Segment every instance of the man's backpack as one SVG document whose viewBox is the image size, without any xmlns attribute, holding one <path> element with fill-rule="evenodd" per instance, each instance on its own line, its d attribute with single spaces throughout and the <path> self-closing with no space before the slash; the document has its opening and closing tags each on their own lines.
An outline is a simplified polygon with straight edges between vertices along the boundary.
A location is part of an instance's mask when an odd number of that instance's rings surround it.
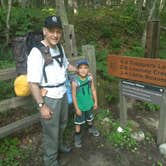
<svg viewBox="0 0 166 166">
<path fill-rule="evenodd" d="M 24 91 L 20 93 L 21 92 L 15 89 L 28 89 L 27 88 L 27 83 L 25 80 L 27 72 L 27 58 L 30 52 L 33 47 L 37 47 L 41 52 L 45 62 L 44 64 L 43 71 L 44 78 L 46 83 L 47 83 L 47 76 L 45 71 L 45 67 L 53 61 L 54 58 L 62 68 L 63 62 L 63 53 L 62 48 L 60 43 L 57 44 L 60 53 L 58 56 L 54 57 L 52 57 L 49 51 L 49 48 L 43 45 L 41 42 L 43 40 L 43 36 L 42 32 L 28 32 L 27 34 L 21 37 L 18 37 L 14 38 L 13 43 L 12 41 L 13 54 L 15 58 L 16 64 L 16 72 L 17 76 L 15 80 L 14 86 L 15 92 L 17 96 L 28 96 L 26 95 L 30 93 L 24 93 Z M 23 76 L 23 82 L 21 76 Z M 60 86 L 62 85 L 58 85 L 56 87 Z M 18 85 L 18 88 L 17 87 Z"/>
<path fill-rule="evenodd" d="M 54 58 L 62 68 L 63 62 L 63 53 L 62 48 L 60 43 L 57 44 L 60 53 L 61 54 L 55 57 L 51 57 L 49 50 L 49 48 L 45 46 L 41 43 L 41 40 L 43 40 L 43 36 L 42 32 L 28 32 L 27 34 L 21 37 L 18 37 L 14 38 L 12 46 L 13 50 L 13 54 L 15 58 L 16 64 L 16 71 L 17 75 L 27 74 L 27 57 L 33 47 L 37 47 L 41 52 L 45 61 L 43 71 L 45 82 L 47 82 L 47 77 L 45 71 L 45 67 L 53 61 Z"/>
</svg>

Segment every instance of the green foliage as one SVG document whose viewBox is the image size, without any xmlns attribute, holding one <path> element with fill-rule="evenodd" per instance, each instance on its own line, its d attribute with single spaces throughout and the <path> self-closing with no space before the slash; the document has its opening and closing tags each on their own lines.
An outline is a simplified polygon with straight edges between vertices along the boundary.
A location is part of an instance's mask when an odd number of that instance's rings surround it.
<svg viewBox="0 0 166 166">
<path fill-rule="evenodd" d="M 23 35 L 29 31 L 41 31 L 41 29 L 43 25 L 44 18 L 49 15 L 53 15 L 57 13 L 56 12 L 55 9 L 51 8 L 43 8 L 42 10 L 38 8 L 26 8 L 12 7 L 12 9 L 10 21 L 10 36 L 14 37 L 15 36 L 19 36 Z M 2 8 L 1 7 L 0 14 L 0 27 L 1 31 L 0 32 L 0 36 L 5 37 L 6 27 L 6 18 L 7 10 Z"/>
<path fill-rule="evenodd" d="M 144 48 L 139 44 L 141 43 L 137 43 L 137 42 L 133 44 L 132 44 L 130 48 L 123 54 L 127 56 L 138 57 L 144 57 Z"/>
<path fill-rule="evenodd" d="M 108 102 L 110 105 L 110 101 L 112 104 L 112 102 L 116 103 L 118 100 L 118 90 L 116 78 L 109 75 L 108 72 L 107 57 L 109 53 L 107 49 L 99 51 L 96 52 L 97 66 L 97 71 L 98 75 L 97 82 L 98 82 L 97 86 L 97 90 L 99 102 L 100 106 L 104 106 L 104 107 L 108 105 Z"/>
<path fill-rule="evenodd" d="M 110 143 L 111 142 L 113 143 L 115 147 L 120 147 L 118 148 L 132 150 L 133 152 L 137 150 L 138 144 L 135 139 L 134 140 L 131 136 L 131 128 L 128 126 L 124 128 L 122 132 L 119 132 L 117 131 L 118 123 L 113 123 L 113 130 L 109 136 Z"/>
<path fill-rule="evenodd" d="M 56 15 L 56 11 L 55 8 L 44 8 L 40 11 L 42 11 L 44 18 L 48 16 Z"/>
<path fill-rule="evenodd" d="M 133 151 L 133 152 L 137 150 L 138 144 L 131 136 L 131 128 L 129 124 L 122 130 L 122 132 L 117 131 L 118 127 L 120 126 L 119 122 L 115 121 L 112 117 L 112 114 L 110 110 L 101 110 L 98 112 L 97 119 L 97 125 L 102 133 L 110 142 L 112 144 L 116 147 L 123 149 L 127 149 Z"/>
<path fill-rule="evenodd" d="M 11 62 L 13 61 L 13 57 L 11 48 L 10 48 L 6 46 L 4 45 L 6 44 L 1 43 L 0 46 L 0 61 L 4 61 L 12 63 Z M 1 64 L 0 67 L 1 69 Z M 2 65 L 2 62 L 1 63 Z"/>
<path fill-rule="evenodd" d="M 158 161 L 157 162 L 157 166 L 163 166 L 162 162 Z"/>
<path fill-rule="evenodd" d="M 117 38 L 113 38 L 111 42 L 112 47 L 111 52 L 116 53 L 120 52 L 121 48 L 122 42 L 121 40 Z"/>
<path fill-rule="evenodd" d="M 18 166 L 20 165 L 19 161 L 27 159 L 25 158 L 27 157 L 25 152 L 19 148 L 19 146 L 20 142 L 18 138 L 7 138 L 3 139 L 0 143 L 0 165 L 3 166 Z"/>
<path fill-rule="evenodd" d="M 108 77 L 109 77 L 108 73 L 107 64 L 107 57 L 109 53 L 108 50 L 104 49 L 106 50 L 97 51 L 96 54 L 97 65 L 96 63 L 97 67 L 97 71 L 101 74 L 103 75 L 101 76 Z"/>
<path fill-rule="evenodd" d="M 161 32 L 160 37 L 160 44 L 159 53 L 159 57 L 162 59 L 166 59 L 165 53 L 166 49 L 166 32 L 161 30 L 160 34 Z"/>
<path fill-rule="evenodd" d="M 136 6 L 131 3 L 131 5 L 129 4 L 124 4 L 127 5 L 120 8 L 100 8 L 95 10 L 91 10 L 84 8 L 80 9 L 78 15 L 72 17 L 70 22 L 73 22 L 75 26 L 75 30 L 77 39 L 79 46 L 93 41 L 97 41 L 97 46 L 100 48 L 101 44 L 105 44 L 105 40 L 106 40 L 108 41 L 106 42 L 111 44 L 109 46 L 105 45 L 103 45 L 104 47 L 113 48 L 111 47 L 121 48 L 122 43 L 125 43 L 130 40 L 127 39 L 129 38 L 133 40 L 133 39 L 137 38 L 137 39 L 141 37 L 143 29 L 143 25 L 140 21 L 137 16 L 138 15 Z M 102 39 L 104 40 L 103 43 L 99 43 Z M 113 38 L 115 40 L 112 42 Z M 113 42 L 113 46 L 112 45 Z"/>
<path fill-rule="evenodd" d="M 14 80 L 9 80 L 7 81 L 0 81 L 0 100 L 6 99 L 12 97 L 14 97 L 15 96 L 13 87 L 14 83 L 13 84 Z"/>
<path fill-rule="evenodd" d="M 43 21 L 42 14 L 42 13 L 40 9 L 33 9 L 23 8 L 25 9 L 19 8 L 12 8 L 13 11 L 11 15 L 11 32 L 12 36 L 17 35 L 15 36 L 23 35 L 29 31 L 34 30 L 41 30 L 42 24 L 42 19 Z"/>
<path fill-rule="evenodd" d="M 15 63 L 12 61 L 5 60 L 1 61 L 0 59 L 0 69 L 3 69 L 15 67 Z"/>
<path fill-rule="evenodd" d="M 138 103 L 134 103 L 136 104 L 134 105 L 137 109 L 149 111 L 159 111 L 160 107 L 161 106 L 148 102 L 136 102 Z"/>
<path fill-rule="evenodd" d="M 165 23 L 166 17 L 166 5 L 164 5 L 164 7 L 161 12 L 160 14 L 160 18 L 161 24 L 162 26 L 166 26 L 166 21 Z"/>
<path fill-rule="evenodd" d="M 144 105 L 145 110 L 152 111 L 159 111 L 160 107 L 161 106 L 151 103 L 146 102 L 142 105 Z"/>
<path fill-rule="evenodd" d="M 153 135 L 152 137 L 152 134 L 148 132 L 145 134 L 145 143 L 154 144 L 156 144 L 154 137 Z"/>
</svg>

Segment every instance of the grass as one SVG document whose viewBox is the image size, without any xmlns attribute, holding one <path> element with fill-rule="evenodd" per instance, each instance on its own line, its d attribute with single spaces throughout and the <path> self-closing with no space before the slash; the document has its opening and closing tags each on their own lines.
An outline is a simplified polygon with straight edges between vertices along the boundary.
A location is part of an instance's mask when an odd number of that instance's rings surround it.
<svg viewBox="0 0 166 166">
<path fill-rule="evenodd" d="M 8 137 L 0 141 L 0 166 L 20 166 L 20 161 L 26 160 L 28 158 L 27 154 L 24 150 L 20 148 L 20 143 L 21 143 L 19 139 L 17 137 L 13 138 Z"/>
</svg>

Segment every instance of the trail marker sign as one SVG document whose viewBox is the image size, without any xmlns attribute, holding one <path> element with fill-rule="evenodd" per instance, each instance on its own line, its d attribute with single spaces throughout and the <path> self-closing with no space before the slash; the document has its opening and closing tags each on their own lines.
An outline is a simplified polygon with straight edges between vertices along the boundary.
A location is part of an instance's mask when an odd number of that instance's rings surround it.
<svg viewBox="0 0 166 166">
<path fill-rule="evenodd" d="M 147 58 L 141 58 L 122 56 L 121 56 L 112 55 L 108 56 L 108 69 L 110 74 L 117 77 L 124 79 L 132 80 L 156 85 L 166 87 L 166 60 L 157 59 Z"/>
<path fill-rule="evenodd" d="M 158 131 L 158 137 L 157 142 L 158 144 L 162 143 L 166 141 L 166 60 L 147 58 L 141 58 L 113 55 L 109 55 L 108 58 L 108 70 L 111 75 L 114 76 L 121 78 L 121 80 L 119 83 L 120 105 L 120 122 L 122 126 L 125 126 L 127 122 L 127 103 L 126 96 L 145 101 L 151 102 L 155 104 L 159 104 L 160 106 L 160 115 Z"/>
<path fill-rule="evenodd" d="M 155 104 L 160 104 L 162 100 L 162 96 L 164 92 L 164 88 L 159 87 L 155 86 L 142 83 L 140 83 L 132 81 L 125 80 L 121 80 L 121 88 L 120 86 L 123 95 L 127 96 L 140 100 L 154 103 Z"/>
</svg>

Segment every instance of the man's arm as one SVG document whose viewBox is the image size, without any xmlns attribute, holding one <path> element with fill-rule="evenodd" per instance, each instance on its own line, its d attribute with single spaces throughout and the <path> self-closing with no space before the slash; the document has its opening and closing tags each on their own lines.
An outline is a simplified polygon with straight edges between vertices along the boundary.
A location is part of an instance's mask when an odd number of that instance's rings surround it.
<svg viewBox="0 0 166 166">
<path fill-rule="evenodd" d="M 41 93 L 38 83 L 34 83 L 30 82 L 30 84 L 29 82 L 30 88 L 32 95 L 34 98 L 37 104 L 42 103 L 44 103 L 43 98 L 41 94 Z M 52 112 L 49 107 L 45 104 L 43 104 L 43 105 L 40 109 L 40 111 L 42 118 L 46 119 L 50 119 L 52 115 Z"/>
<path fill-rule="evenodd" d="M 37 104 L 38 103 L 43 103 L 44 102 L 40 92 L 39 84 L 38 83 L 34 83 L 30 82 L 30 84 L 29 82 L 30 88 L 32 95 L 34 98 Z"/>
</svg>

